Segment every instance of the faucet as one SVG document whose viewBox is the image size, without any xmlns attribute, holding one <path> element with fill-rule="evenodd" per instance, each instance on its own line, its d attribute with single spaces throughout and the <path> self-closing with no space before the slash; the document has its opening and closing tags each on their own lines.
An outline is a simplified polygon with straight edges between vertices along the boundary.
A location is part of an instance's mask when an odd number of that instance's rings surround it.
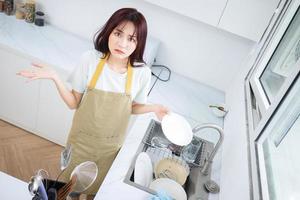
<svg viewBox="0 0 300 200">
<path fill-rule="evenodd" d="M 215 124 L 206 123 L 204 124 L 198 125 L 192 129 L 192 132 L 195 133 L 202 129 L 207 128 L 212 128 L 218 131 L 219 135 L 219 139 L 210 155 L 209 156 L 208 158 L 205 158 L 205 160 L 202 170 L 201 168 L 201 172 L 203 175 L 207 175 L 208 173 L 208 171 L 212 163 L 214 157 L 221 144 L 223 140 L 224 135 L 223 133 L 223 129 L 219 126 Z"/>
</svg>

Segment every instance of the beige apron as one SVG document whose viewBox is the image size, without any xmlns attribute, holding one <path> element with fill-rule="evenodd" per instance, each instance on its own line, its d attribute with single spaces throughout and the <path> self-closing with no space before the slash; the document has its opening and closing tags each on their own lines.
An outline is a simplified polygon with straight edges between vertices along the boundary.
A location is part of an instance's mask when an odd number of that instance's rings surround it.
<svg viewBox="0 0 300 200">
<path fill-rule="evenodd" d="M 68 182 L 72 170 L 80 163 L 88 160 L 96 162 L 98 169 L 98 176 L 94 184 L 87 190 L 83 193 L 90 194 L 95 194 L 98 190 L 110 167 L 122 145 L 125 138 L 126 131 L 132 108 L 132 103 L 130 93 L 132 78 L 132 67 L 128 64 L 127 78 L 126 83 L 125 94 L 105 91 L 95 89 L 96 83 L 101 73 L 107 57 L 100 61 L 90 83 L 86 93 L 74 115 L 72 126 L 67 143 L 72 145 L 72 155 L 70 164 L 63 174 L 63 180 Z"/>
</svg>

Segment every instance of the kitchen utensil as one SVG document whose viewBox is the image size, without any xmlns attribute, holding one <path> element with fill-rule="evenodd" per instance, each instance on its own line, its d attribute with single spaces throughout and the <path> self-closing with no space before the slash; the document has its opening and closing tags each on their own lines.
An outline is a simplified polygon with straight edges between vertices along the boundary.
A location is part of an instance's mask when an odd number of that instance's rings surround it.
<svg viewBox="0 0 300 200">
<path fill-rule="evenodd" d="M 77 180 L 73 188 L 73 191 L 81 193 L 82 192 L 89 188 L 94 182 L 95 181 L 98 174 L 98 168 L 95 162 L 90 161 L 86 161 L 82 163 L 75 167 L 71 174 L 71 177 L 76 176 L 77 178 Z"/>
<path fill-rule="evenodd" d="M 71 144 L 68 144 L 65 149 L 61 152 L 60 161 L 60 165 L 61 171 L 57 178 L 52 187 L 56 187 L 55 186 L 59 178 L 64 171 L 67 167 L 69 164 L 71 160 L 72 148 Z"/>
<path fill-rule="evenodd" d="M 151 146 L 159 148 L 167 148 L 170 142 L 163 138 L 158 136 L 154 136 L 151 140 Z"/>
<path fill-rule="evenodd" d="M 146 151 L 146 152 L 150 158 L 152 162 L 152 166 L 156 166 L 157 163 L 162 159 L 167 157 L 171 157 L 172 155 L 172 151 L 170 149 L 166 148 L 162 148 L 148 147 Z"/>
<path fill-rule="evenodd" d="M 155 180 L 150 184 L 150 189 L 152 189 L 157 192 L 158 192 L 161 190 L 162 190 L 166 191 L 168 195 L 177 200 L 187 200 L 187 195 L 185 191 L 181 185 L 175 181 L 171 179 L 167 178 L 159 178 Z"/>
<path fill-rule="evenodd" d="M 32 196 L 36 196 L 37 194 L 43 192 L 41 193 L 46 192 L 39 186 L 43 185 L 43 184 L 42 180 L 43 182 L 44 177 L 42 173 L 44 172 L 48 178 L 48 176 L 49 176 L 47 171 L 43 169 L 40 169 L 35 176 L 32 176 L 29 182 L 28 189 L 30 193 Z M 40 194 L 40 196 L 42 195 L 44 194 Z"/>
<path fill-rule="evenodd" d="M 65 149 L 61 152 L 60 162 L 61 166 L 61 170 L 67 169 L 66 168 L 69 164 L 71 159 L 69 158 L 71 158 L 72 148 L 71 144 L 68 144 Z"/>
<path fill-rule="evenodd" d="M 48 196 L 48 200 L 57 200 L 57 190 L 55 188 L 51 188 L 49 189 L 48 190 L 48 194 L 47 192 Z"/>
<path fill-rule="evenodd" d="M 192 129 L 190 125 L 185 119 L 185 118 L 173 112 L 169 113 L 163 117 L 161 124 L 162 128 L 162 130 L 167 139 L 173 143 L 177 145 L 182 146 L 186 145 L 190 143 L 193 137 L 193 134 Z"/>
<path fill-rule="evenodd" d="M 220 104 L 210 105 L 209 106 L 211 109 L 214 115 L 216 115 L 218 117 L 223 117 L 227 114 L 228 110 L 226 108 L 225 104 L 221 103 Z"/>
<path fill-rule="evenodd" d="M 58 190 L 57 195 L 57 200 L 65 200 L 68 195 L 73 189 L 77 181 L 77 177 L 76 175 L 72 175 L 71 178 L 71 179 L 68 183 Z"/>
<path fill-rule="evenodd" d="M 155 177 L 158 178 L 169 178 L 177 182 L 181 185 L 185 185 L 183 184 L 185 183 L 190 171 L 188 164 L 183 160 L 179 158 L 173 157 L 171 158 L 165 158 L 159 161 L 156 166 L 155 169 Z"/>
<path fill-rule="evenodd" d="M 181 155 L 184 160 L 190 163 L 193 163 L 195 160 L 197 156 L 197 155 L 202 143 L 197 139 L 195 138 L 194 137 L 190 144 L 184 147 L 183 148 Z"/>
<path fill-rule="evenodd" d="M 135 164 L 134 173 L 134 182 L 140 185 L 147 187 L 149 187 L 149 186 L 152 181 L 153 177 L 153 169 L 151 160 L 148 154 L 144 152 L 141 152 L 137 157 Z"/>
</svg>

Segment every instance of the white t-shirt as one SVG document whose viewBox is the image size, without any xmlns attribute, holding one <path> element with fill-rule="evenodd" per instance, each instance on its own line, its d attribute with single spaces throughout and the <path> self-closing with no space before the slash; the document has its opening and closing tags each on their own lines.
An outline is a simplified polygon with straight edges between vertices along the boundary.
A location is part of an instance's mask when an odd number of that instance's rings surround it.
<svg viewBox="0 0 300 200">
<path fill-rule="evenodd" d="M 84 93 L 86 90 L 90 82 L 99 62 L 102 57 L 102 53 L 96 50 L 92 50 L 86 52 L 82 55 L 79 63 L 68 79 L 72 86 L 72 89 L 80 93 Z M 133 101 L 137 103 L 144 104 L 147 102 L 147 93 L 148 95 L 151 79 L 151 72 L 150 68 L 145 65 L 141 67 L 133 67 L 133 73 L 131 89 L 130 93 Z M 95 88 L 106 91 L 121 93 L 125 93 L 125 88 L 127 77 L 127 72 L 122 74 L 116 72 L 109 68 L 109 65 L 105 64 L 102 72 L 96 84 Z"/>
</svg>

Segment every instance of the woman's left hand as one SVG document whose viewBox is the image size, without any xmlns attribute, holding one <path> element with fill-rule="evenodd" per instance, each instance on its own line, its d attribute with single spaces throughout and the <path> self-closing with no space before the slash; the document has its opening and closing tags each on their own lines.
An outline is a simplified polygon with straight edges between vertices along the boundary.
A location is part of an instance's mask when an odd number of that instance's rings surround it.
<svg viewBox="0 0 300 200">
<path fill-rule="evenodd" d="M 162 105 L 157 104 L 155 105 L 154 106 L 154 112 L 159 120 L 161 121 L 164 116 L 170 112 L 170 110 Z"/>
</svg>

